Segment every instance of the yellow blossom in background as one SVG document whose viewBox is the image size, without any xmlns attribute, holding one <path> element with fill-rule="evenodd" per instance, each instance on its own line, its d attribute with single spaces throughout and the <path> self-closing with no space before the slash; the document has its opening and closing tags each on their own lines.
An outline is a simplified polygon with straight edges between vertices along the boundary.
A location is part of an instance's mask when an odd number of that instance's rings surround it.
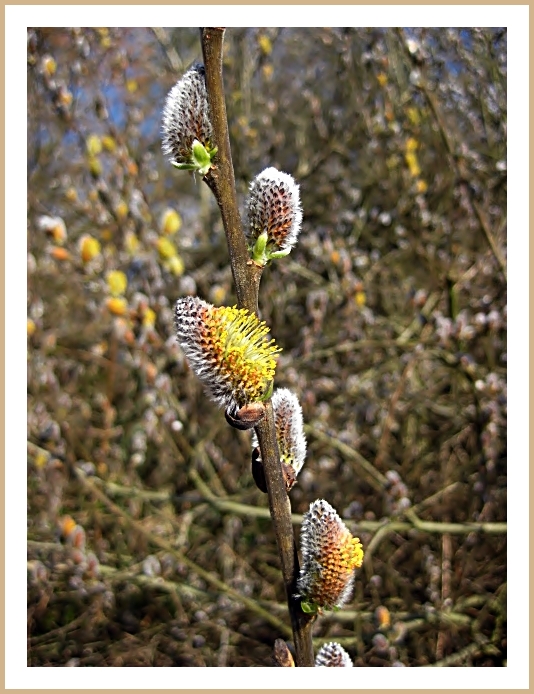
<svg viewBox="0 0 534 694">
<path fill-rule="evenodd" d="M 210 298 L 214 305 L 218 305 L 222 304 L 225 300 L 227 295 L 227 291 L 225 287 L 219 284 L 215 284 L 217 285 L 213 285 L 210 291 Z"/>
<path fill-rule="evenodd" d="M 89 170 L 92 176 L 96 178 L 100 176 L 102 172 L 102 167 L 101 163 L 97 157 L 90 156 L 88 159 L 88 164 Z"/>
<path fill-rule="evenodd" d="M 42 60 L 41 64 L 44 75 L 48 77 L 52 77 L 56 72 L 57 68 L 57 64 L 54 58 L 49 55 L 45 55 Z"/>
<path fill-rule="evenodd" d="M 73 100 L 73 96 L 71 92 L 65 87 L 61 86 L 58 91 L 58 102 L 62 105 L 66 107 L 70 106 Z"/>
<path fill-rule="evenodd" d="M 405 154 L 405 159 L 411 174 L 415 179 L 421 174 L 421 170 L 419 165 L 417 156 L 413 152 L 409 151 Z"/>
<path fill-rule="evenodd" d="M 27 321 L 27 336 L 30 337 L 34 334 L 36 330 L 36 326 L 34 321 L 30 318 L 28 318 Z"/>
<path fill-rule="evenodd" d="M 155 326 L 156 318 L 156 312 L 149 307 L 147 307 L 144 312 L 142 319 L 142 323 L 143 327 L 148 328 L 152 328 Z"/>
<path fill-rule="evenodd" d="M 80 254 L 83 262 L 87 263 L 100 254 L 101 248 L 100 242 L 95 238 L 91 236 L 86 234 L 81 237 L 79 244 Z"/>
<path fill-rule="evenodd" d="M 111 45 L 111 38 L 109 34 L 109 29 L 107 28 L 99 28 L 97 30 L 100 36 L 100 44 L 104 49 L 109 48 Z"/>
<path fill-rule="evenodd" d="M 53 258 L 59 261 L 64 261 L 70 259 L 70 255 L 68 251 L 64 248 L 59 246 L 54 246 L 50 248 L 50 253 Z"/>
<path fill-rule="evenodd" d="M 383 87 L 387 84 L 388 79 L 386 74 L 382 72 L 379 72 L 377 76 L 377 82 L 378 80 L 380 86 Z"/>
<path fill-rule="evenodd" d="M 172 242 L 168 238 L 164 237 L 159 237 L 156 243 L 156 247 L 158 251 L 159 255 L 162 260 L 167 260 L 173 257 L 178 255 L 177 249 Z"/>
<path fill-rule="evenodd" d="M 107 274 L 106 280 L 109 290 L 112 296 L 117 297 L 123 295 L 126 290 L 127 286 L 127 278 L 124 272 L 120 271 L 112 271 Z"/>
<path fill-rule="evenodd" d="M 103 136 L 101 140 L 103 148 L 109 152 L 111 152 L 115 151 L 117 144 L 115 140 L 112 136 Z"/>
<path fill-rule="evenodd" d="M 171 257 L 168 261 L 165 262 L 165 267 L 176 276 L 180 276 L 184 273 L 185 267 L 180 255 L 176 255 Z"/>
<path fill-rule="evenodd" d="M 86 142 L 86 150 L 89 157 L 95 157 L 102 152 L 102 142 L 100 137 L 96 134 L 92 134 L 87 137 Z"/>
<path fill-rule="evenodd" d="M 418 141 L 415 138 L 411 137 L 407 139 L 405 147 L 407 153 L 408 152 L 413 152 L 417 149 L 418 149 L 419 145 Z"/>
<path fill-rule="evenodd" d="M 391 616 L 389 611 L 387 607 L 381 605 L 376 608 L 375 613 L 375 617 L 377 625 L 380 629 L 389 629 L 391 625 Z"/>
<path fill-rule="evenodd" d="M 140 244 L 139 240 L 136 234 L 132 231 L 128 231 L 125 237 L 125 247 L 130 254 L 133 255 L 137 252 Z"/>
<path fill-rule="evenodd" d="M 137 92 L 138 88 L 138 83 L 135 79 L 131 78 L 133 79 L 128 79 L 126 83 L 127 90 L 131 93 Z"/>
<path fill-rule="evenodd" d="M 266 80 L 271 80 L 272 77 L 274 73 L 274 68 L 272 64 L 268 63 L 262 66 L 262 71 L 264 76 Z"/>
<path fill-rule="evenodd" d="M 407 110 L 407 115 L 411 123 L 416 126 L 420 124 L 421 120 L 419 112 L 417 108 L 415 107 L 409 107 Z"/>
<path fill-rule="evenodd" d="M 366 295 L 364 291 L 360 290 L 355 292 L 355 301 L 357 306 L 361 308 L 366 305 Z"/>
<path fill-rule="evenodd" d="M 61 532 L 61 536 L 64 538 L 68 537 L 72 532 L 76 526 L 76 522 L 72 518 L 72 517 L 67 515 L 59 519 L 59 528 Z"/>
<path fill-rule="evenodd" d="M 65 198 L 70 202 L 76 202 L 78 198 L 78 194 L 76 189 L 75 188 L 71 186 L 65 192 Z"/>
<path fill-rule="evenodd" d="M 263 54 L 268 56 L 272 51 L 272 44 L 270 40 L 266 35 L 263 34 L 258 37 L 258 43 Z"/>
<path fill-rule="evenodd" d="M 160 225 L 161 233 L 165 235 L 173 235 L 177 233 L 180 229 L 182 225 L 182 220 L 178 212 L 171 207 L 165 209 L 161 216 Z"/>
<path fill-rule="evenodd" d="M 416 183 L 416 189 L 418 193 L 425 193 L 428 189 L 428 185 L 424 179 L 418 179 Z"/>
<path fill-rule="evenodd" d="M 135 161 L 131 160 L 129 160 L 127 164 L 127 170 L 130 176 L 137 176 L 138 172 L 138 167 Z"/>
<path fill-rule="evenodd" d="M 127 204 L 124 200 L 120 200 L 115 209 L 115 213 L 119 221 L 124 221 L 128 214 L 129 209 Z"/>
<path fill-rule="evenodd" d="M 126 314 L 128 307 L 126 299 L 119 297 L 109 297 L 106 302 L 106 307 L 113 315 L 122 316 Z"/>
<path fill-rule="evenodd" d="M 50 459 L 50 455 L 47 451 L 39 450 L 36 454 L 34 460 L 35 466 L 39 469 L 43 469 Z"/>
</svg>

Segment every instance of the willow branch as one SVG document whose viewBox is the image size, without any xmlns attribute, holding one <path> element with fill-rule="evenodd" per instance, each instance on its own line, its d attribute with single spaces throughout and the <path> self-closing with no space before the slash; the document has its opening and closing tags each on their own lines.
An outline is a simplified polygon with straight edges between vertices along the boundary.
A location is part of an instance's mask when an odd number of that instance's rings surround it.
<svg viewBox="0 0 534 694">
<path fill-rule="evenodd" d="M 202 28 L 201 37 L 211 122 L 218 151 L 215 167 L 203 178 L 212 191 L 219 207 L 227 240 L 239 308 L 245 308 L 254 313 L 258 312 L 257 300 L 261 269 L 251 263 L 245 238 L 238 206 L 227 119 L 222 72 L 222 64 L 224 28 Z"/>
<path fill-rule="evenodd" d="M 204 179 L 212 191 L 219 206 L 226 235 L 239 308 L 245 308 L 257 314 L 259 286 L 262 270 L 250 260 L 238 207 L 227 120 L 222 72 L 224 28 L 200 29 L 211 122 L 218 151 L 215 164 Z M 256 428 L 264 468 L 270 511 L 282 568 L 293 632 L 297 666 L 313 667 L 314 661 L 311 631 L 313 616 L 302 613 L 299 600 L 295 600 L 296 584 L 299 573 L 298 555 L 293 533 L 290 504 L 285 487 L 276 440 L 274 420 L 271 403 L 267 401 L 265 417 Z"/>
</svg>

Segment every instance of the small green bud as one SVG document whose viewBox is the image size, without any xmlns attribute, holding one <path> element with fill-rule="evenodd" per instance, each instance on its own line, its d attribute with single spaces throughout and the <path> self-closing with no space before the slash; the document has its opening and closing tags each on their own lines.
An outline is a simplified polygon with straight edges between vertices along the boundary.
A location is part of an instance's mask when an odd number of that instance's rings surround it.
<svg viewBox="0 0 534 694">
<path fill-rule="evenodd" d="M 252 251 L 252 257 L 253 261 L 259 265 L 264 266 L 267 261 L 265 251 L 267 244 L 268 239 L 268 235 L 266 230 L 259 235 L 254 244 Z"/>
<path fill-rule="evenodd" d="M 192 161 L 196 166 L 196 170 L 204 177 L 212 166 L 212 158 L 215 154 L 217 148 L 211 155 L 201 142 L 194 140 L 192 147 Z"/>
<path fill-rule="evenodd" d="M 318 612 L 318 607 L 316 604 L 307 602 L 305 601 L 301 601 L 301 608 L 304 613 L 310 614 L 314 614 Z"/>
<path fill-rule="evenodd" d="M 271 258 L 269 259 L 274 259 L 281 258 L 287 256 L 291 252 L 291 248 L 287 248 L 287 249 L 279 251 L 270 252 L 269 256 Z"/>
</svg>

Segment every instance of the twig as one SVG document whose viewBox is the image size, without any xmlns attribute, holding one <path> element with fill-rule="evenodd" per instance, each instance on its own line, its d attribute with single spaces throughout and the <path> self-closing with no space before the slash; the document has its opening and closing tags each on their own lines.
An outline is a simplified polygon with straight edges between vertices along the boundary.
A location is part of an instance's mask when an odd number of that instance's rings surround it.
<svg viewBox="0 0 534 694">
<path fill-rule="evenodd" d="M 100 478 L 96 477 L 94 479 L 97 484 L 101 484 L 106 490 L 108 494 L 114 497 L 133 498 L 137 498 L 149 502 L 168 502 L 172 500 L 172 493 L 168 491 L 158 491 L 142 489 L 135 487 L 128 487 L 109 481 L 105 481 Z"/>
<path fill-rule="evenodd" d="M 227 240 L 232 270 L 239 307 L 258 314 L 258 295 L 262 269 L 253 264 L 249 256 L 238 207 L 226 112 L 222 74 L 222 64 L 224 28 L 201 28 L 201 39 L 211 120 L 215 142 L 218 148 L 215 167 L 206 175 L 205 180 L 212 191 L 219 206 Z M 311 629 L 315 617 L 303 613 L 295 596 L 299 568 L 297 551 L 292 528 L 290 503 L 285 488 L 276 440 L 274 421 L 271 402 L 267 402 L 265 417 L 256 428 L 264 469 L 268 493 L 270 511 L 279 552 L 293 630 L 297 665 L 312 667 L 314 663 Z"/>
<path fill-rule="evenodd" d="M 170 43 L 169 38 L 165 29 L 157 27 L 151 28 L 153 33 L 161 47 L 169 64 L 170 69 L 175 73 L 179 73 L 182 69 L 182 61 L 174 47 Z"/>
<path fill-rule="evenodd" d="M 473 198 L 471 202 L 480 225 L 495 257 L 501 268 L 505 281 L 507 281 L 507 265 L 503 253 L 497 244 L 488 224 L 484 214 L 479 205 Z"/>
<path fill-rule="evenodd" d="M 400 338 L 366 339 L 342 342 L 328 347 L 312 351 L 300 357 L 300 363 L 312 362 L 318 359 L 329 357 L 342 353 L 352 353 L 359 350 L 372 349 L 386 349 L 394 347 L 410 350 L 414 348 L 419 342 L 414 340 L 413 342 L 404 341 L 400 343 Z"/>
<path fill-rule="evenodd" d="M 500 655 L 500 650 L 491 644 L 486 642 L 486 639 L 481 636 L 479 638 L 479 642 L 470 644 L 461 650 L 448 656 L 438 662 L 422 667 L 446 667 L 460 663 L 481 653 L 487 653 L 493 655 Z"/>
<path fill-rule="evenodd" d="M 343 520 L 356 531 L 375 532 L 377 533 L 366 550 L 366 556 L 388 535 L 393 532 L 407 532 L 414 529 L 424 532 L 440 534 L 448 533 L 456 535 L 468 534 L 472 532 L 480 532 L 493 535 L 507 534 L 507 522 L 478 522 L 458 523 L 421 520 L 415 513 L 413 508 L 405 512 L 406 520 L 374 521 L 367 520 L 355 521 L 349 518 Z M 204 496 L 202 500 L 208 502 L 220 510 L 234 514 L 266 519 L 270 517 L 268 509 L 244 504 L 226 499 L 221 499 L 213 495 L 205 484 L 200 479 L 199 488 L 204 488 Z M 303 519 L 303 514 L 291 514 L 291 520 L 294 525 L 301 526 Z"/>
<path fill-rule="evenodd" d="M 237 199 L 227 120 L 222 73 L 222 64 L 224 28 L 203 28 L 201 32 L 201 37 L 211 122 L 218 151 L 216 159 L 216 166 L 203 178 L 212 191 L 219 207 L 227 240 L 232 272 L 239 306 L 257 314 L 258 310 L 258 292 L 262 269 L 251 262 L 242 226 Z"/>
<path fill-rule="evenodd" d="M 339 450 L 339 452 L 357 463 L 363 476 L 369 484 L 371 484 L 377 491 L 382 492 L 387 488 L 387 478 L 379 471 L 357 451 L 338 439 L 308 425 L 305 425 L 305 432 L 311 435 L 317 439 Z"/>
<path fill-rule="evenodd" d="M 440 291 L 431 293 L 422 309 L 421 308 L 420 314 L 416 315 L 411 323 L 395 341 L 398 346 L 407 346 L 408 342 L 412 337 L 420 332 L 422 327 L 420 317 L 420 315 L 428 318 L 440 300 L 441 296 Z"/>
<path fill-rule="evenodd" d="M 35 637 L 30 637 L 29 642 L 29 647 L 34 647 L 50 641 L 57 642 L 70 631 L 76 629 L 87 620 L 87 618 L 95 611 L 91 606 L 90 608 L 68 623 L 62 626 Z"/>
<path fill-rule="evenodd" d="M 391 611 L 391 619 L 392 623 L 401 623 L 409 629 L 414 629 L 418 620 L 427 624 L 441 623 L 454 624 L 458 626 L 469 626 L 475 621 L 474 618 L 457 611 L 438 611 L 430 613 L 426 613 L 402 611 Z M 322 622 L 329 620 L 342 623 L 352 623 L 357 619 L 367 623 L 376 621 L 376 612 L 368 610 L 349 610 L 343 609 L 339 611 L 323 613 Z M 488 599 L 483 596 L 479 596 L 483 601 Z"/>
<path fill-rule="evenodd" d="M 127 570 L 118 570 L 106 565 L 100 565 L 100 571 L 102 576 L 112 583 L 121 583 L 127 581 L 141 586 L 145 586 L 163 591 L 172 595 L 197 598 L 200 596 L 206 597 L 206 591 L 195 587 L 183 582 L 178 582 L 165 579 L 161 576 L 151 577 L 134 570 L 141 567 L 132 566 Z"/>
<path fill-rule="evenodd" d="M 449 493 L 458 487 L 461 484 L 458 482 L 453 482 L 430 496 L 424 499 L 420 502 L 412 507 L 412 510 L 417 513 L 427 507 L 431 506 L 443 496 Z"/>
<path fill-rule="evenodd" d="M 374 572 L 373 570 L 372 557 L 375 550 L 386 536 L 393 532 L 392 523 L 386 522 L 379 527 L 376 533 L 368 544 L 365 552 L 363 565 L 366 573 L 368 581 Z"/>
<path fill-rule="evenodd" d="M 441 539 L 442 550 L 441 571 L 441 605 L 443 606 L 449 598 L 451 594 L 451 568 L 452 548 L 451 537 L 449 533 L 444 533 Z M 446 639 L 446 635 L 444 631 L 440 631 L 437 636 L 436 643 L 436 660 L 441 660 L 445 651 Z"/>
<path fill-rule="evenodd" d="M 227 663 L 228 654 L 229 648 L 230 635 L 230 631 L 227 627 L 223 627 L 221 631 L 219 651 L 217 659 L 217 667 L 226 667 Z"/>
<path fill-rule="evenodd" d="M 407 382 L 411 376 L 418 355 L 415 353 L 406 366 L 399 380 L 397 387 L 391 397 L 381 436 L 379 441 L 377 454 L 375 458 L 375 468 L 381 468 L 386 454 L 390 437 L 390 432 L 395 420 L 395 408 Z"/>
</svg>

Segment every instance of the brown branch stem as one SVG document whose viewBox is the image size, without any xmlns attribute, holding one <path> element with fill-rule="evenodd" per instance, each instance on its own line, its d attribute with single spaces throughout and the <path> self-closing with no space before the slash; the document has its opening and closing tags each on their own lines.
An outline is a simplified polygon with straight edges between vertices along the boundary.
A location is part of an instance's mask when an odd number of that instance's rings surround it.
<svg viewBox="0 0 534 694">
<path fill-rule="evenodd" d="M 212 191 L 220 209 L 228 245 L 231 265 L 239 308 L 245 308 L 258 315 L 258 297 L 262 268 L 257 267 L 250 259 L 238 207 L 227 120 L 222 72 L 224 28 L 202 28 L 200 31 L 211 120 L 215 143 L 218 148 L 215 165 L 204 179 Z M 272 407 L 269 401 L 266 405 L 266 416 L 256 428 L 266 479 L 271 517 L 279 553 L 293 632 L 297 666 L 313 667 L 314 660 L 311 629 L 315 617 L 302 612 L 299 601 L 294 597 L 299 570 L 298 556 L 292 527 L 291 508 L 285 488 L 276 440 Z"/>
</svg>

